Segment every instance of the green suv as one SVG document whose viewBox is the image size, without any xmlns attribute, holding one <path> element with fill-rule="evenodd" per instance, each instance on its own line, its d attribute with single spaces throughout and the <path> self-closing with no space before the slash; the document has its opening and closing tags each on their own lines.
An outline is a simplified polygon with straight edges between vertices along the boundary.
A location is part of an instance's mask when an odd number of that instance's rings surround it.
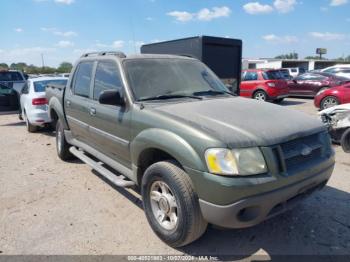
<svg viewBox="0 0 350 262">
<path fill-rule="evenodd" d="M 117 186 L 140 188 L 143 200 L 144 210 L 153 231 L 167 244 L 174 247 L 184 246 L 199 238 L 205 231 L 208 223 L 228 228 L 241 228 L 253 226 L 292 207 L 300 199 L 326 184 L 334 168 L 334 154 L 327 131 L 320 121 L 310 116 L 275 105 L 238 97 L 230 93 L 213 72 L 198 60 L 186 57 L 165 55 L 143 55 L 129 56 L 116 52 L 83 54 L 72 70 L 67 86 L 52 86 L 47 88 L 46 94 L 49 101 L 49 115 L 56 123 L 57 155 L 63 160 L 76 156 L 92 167 Z"/>
</svg>

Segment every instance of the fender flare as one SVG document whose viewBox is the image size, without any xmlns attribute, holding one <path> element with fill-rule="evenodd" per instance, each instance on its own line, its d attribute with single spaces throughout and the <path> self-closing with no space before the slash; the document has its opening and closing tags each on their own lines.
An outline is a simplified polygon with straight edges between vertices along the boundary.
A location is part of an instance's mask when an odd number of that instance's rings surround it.
<svg viewBox="0 0 350 262">
<path fill-rule="evenodd" d="M 205 166 L 201 158 L 190 144 L 181 137 L 176 134 L 171 132 L 167 130 L 156 128 L 150 128 L 152 129 L 147 129 L 139 133 L 132 142 L 130 146 L 132 163 L 137 166 L 139 161 L 140 156 L 144 150 L 151 149 L 156 149 L 161 150 L 165 152 L 175 158 L 183 167 L 187 167 L 198 170 L 205 170 Z"/>
</svg>

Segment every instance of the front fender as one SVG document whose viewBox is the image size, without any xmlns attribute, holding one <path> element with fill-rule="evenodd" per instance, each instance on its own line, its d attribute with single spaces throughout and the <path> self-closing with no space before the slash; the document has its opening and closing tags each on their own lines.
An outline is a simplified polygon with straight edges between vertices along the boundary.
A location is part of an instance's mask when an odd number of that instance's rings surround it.
<svg viewBox="0 0 350 262">
<path fill-rule="evenodd" d="M 141 132 L 137 135 L 130 145 L 131 149 L 131 155 L 132 163 L 137 164 L 140 156 L 143 151 L 147 149 L 158 149 L 163 151 L 175 158 L 183 167 L 187 167 L 198 170 L 202 170 L 202 171 L 206 169 L 202 160 L 200 157 L 190 144 L 181 137 L 169 131 L 163 129 L 153 128 L 152 129 L 148 129 Z"/>
</svg>

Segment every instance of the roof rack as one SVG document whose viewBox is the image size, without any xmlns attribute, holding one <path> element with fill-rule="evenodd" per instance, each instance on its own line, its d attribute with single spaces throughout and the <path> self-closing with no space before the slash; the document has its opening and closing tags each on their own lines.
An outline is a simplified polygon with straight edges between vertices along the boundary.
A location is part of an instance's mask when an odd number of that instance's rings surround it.
<svg viewBox="0 0 350 262">
<path fill-rule="evenodd" d="M 94 52 L 84 53 L 81 57 L 99 56 L 103 56 L 112 55 L 116 56 L 120 58 L 126 58 L 126 56 L 123 52 L 115 51 L 102 51 L 100 52 Z"/>
</svg>

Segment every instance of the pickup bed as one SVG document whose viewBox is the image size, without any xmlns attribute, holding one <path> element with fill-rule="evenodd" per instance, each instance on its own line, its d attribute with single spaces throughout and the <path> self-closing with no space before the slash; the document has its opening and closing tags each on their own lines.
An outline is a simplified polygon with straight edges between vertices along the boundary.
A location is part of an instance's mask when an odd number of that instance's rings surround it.
<svg viewBox="0 0 350 262">
<path fill-rule="evenodd" d="M 75 156 L 88 164 L 117 186 L 139 188 L 142 195 L 145 214 L 154 232 L 166 243 L 175 247 L 183 246 L 199 238 L 205 231 L 208 223 L 228 228 L 241 228 L 253 226 L 292 207 L 300 199 L 326 184 L 334 169 L 334 154 L 326 128 L 318 119 L 275 105 L 238 97 L 230 93 L 213 72 L 198 60 L 186 57 L 165 55 L 142 55 L 126 57 L 123 53 L 104 52 L 83 55 L 74 67 L 66 88 L 53 86 L 46 88 L 50 116 L 56 123 L 57 154 L 63 161 Z"/>
</svg>

